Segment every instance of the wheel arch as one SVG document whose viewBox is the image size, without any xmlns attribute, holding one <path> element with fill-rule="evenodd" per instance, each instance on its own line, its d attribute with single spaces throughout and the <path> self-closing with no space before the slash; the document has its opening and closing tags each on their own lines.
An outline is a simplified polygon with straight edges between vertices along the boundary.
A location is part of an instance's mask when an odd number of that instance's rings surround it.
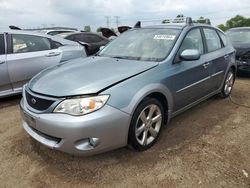
<svg viewBox="0 0 250 188">
<path fill-rule="evenodd" d="M 173 99 L 172 95 L 170 91 L 165 85 L 161 84 L 151 84 L 147 86 L 146 86 L 137 92 L 135 96 L 133 98 L 128 106 L 123 109 L 123 111 L 125 111 L 132 115 L 133 115 L 138 105 L 148 98 L 154 98 L 158 100 L 163 104 L 164 111 L 166 116 L 164 124 L 165 122 L 166 124 L 169 120 L 170 119 L 173 107 Z"/>
</svg>

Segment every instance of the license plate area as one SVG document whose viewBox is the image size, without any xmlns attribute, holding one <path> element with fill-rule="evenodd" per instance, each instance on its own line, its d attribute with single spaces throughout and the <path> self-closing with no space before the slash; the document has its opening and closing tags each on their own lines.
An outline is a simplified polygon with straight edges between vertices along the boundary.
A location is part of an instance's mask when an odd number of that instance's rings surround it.
<svg viewBox="0 0 250 188">
<path fill-rule="evenodd" d="M 30 126 L 34 128 L 36 128 L 36 119 L 26 112 L 27 111 L 22 110 L 21 112 L 23 113 L 21 113 L 24 121 Z"/>
</svg>

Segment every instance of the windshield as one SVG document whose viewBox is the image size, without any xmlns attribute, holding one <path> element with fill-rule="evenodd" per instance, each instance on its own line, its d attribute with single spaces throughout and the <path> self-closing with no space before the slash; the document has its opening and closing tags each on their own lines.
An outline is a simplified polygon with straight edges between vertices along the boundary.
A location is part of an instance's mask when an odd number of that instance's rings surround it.
<svg viewBox="0 0 250 188">
<path fill-rule="evenodd" d="M 231 31 L 227 32 L 228 37 L 232 43 L 250 43 L 250 30 L 238 30 L 236 31 Z"/>
<path fill-rule="evenodd" d="M 170 51 L 177 37 L 181 30 L 175 29 L 152 29 L 146 28 L 144 29 L 136 29 L 125 32 L 107 45 L 98 55 L 108 57 L 137 60 L 148 61 L 160 61 L 166 58 Z"/>
</svg>

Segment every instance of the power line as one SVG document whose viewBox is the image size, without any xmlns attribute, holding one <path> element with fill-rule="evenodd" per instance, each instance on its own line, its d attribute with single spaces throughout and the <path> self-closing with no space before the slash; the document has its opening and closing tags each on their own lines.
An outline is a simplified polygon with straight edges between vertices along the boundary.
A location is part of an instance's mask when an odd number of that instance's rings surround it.
<svg viewBox="0 0 250 188">
<path fill-rule="evenodd" d="M 108 27 L 109 29 L 110 20 L 110 16 L 105 16 L 106 20 L 107 29 Z"/>
<path fill-rule="evenodd" d="M 119 24 L 119 19 L 120 17 L 119 16 L 115 16 L 115 21 L 117 28 Z"/>
</svg>

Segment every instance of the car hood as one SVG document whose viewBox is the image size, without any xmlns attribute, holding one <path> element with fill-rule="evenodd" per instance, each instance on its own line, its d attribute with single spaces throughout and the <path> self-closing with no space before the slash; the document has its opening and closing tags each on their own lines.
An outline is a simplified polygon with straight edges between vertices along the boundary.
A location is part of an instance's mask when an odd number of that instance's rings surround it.
<svg viewBox="0 0 250 188">
<path fill-rule="evenodd" d="M 140 61 L 128 60 L 112 58 L 104 57 L 93 56 L 93 57 L 74 59 L 76 60 L 71 60 L 53 67 L 47 69 L 43 71 L 37 75 L 29 82 L 28 86 L 31 91 L 41 94 L 50 96 L 59 97 L 63 97 L 79 95 L 92 94 L 97 93 L 107 88 L 150 69 L 158 65 L 158 62 Z"/>
<path fill-rule="evenodd" d="M 236 56 L 239 56 L 237 57 L 244 55 L 248 52 L 250 51 L 250 44 L 246 43 L 247 44 L 238 44 L 237 43 L 233 44 L 233 45 L 236 50 Z"/>
</svg>

